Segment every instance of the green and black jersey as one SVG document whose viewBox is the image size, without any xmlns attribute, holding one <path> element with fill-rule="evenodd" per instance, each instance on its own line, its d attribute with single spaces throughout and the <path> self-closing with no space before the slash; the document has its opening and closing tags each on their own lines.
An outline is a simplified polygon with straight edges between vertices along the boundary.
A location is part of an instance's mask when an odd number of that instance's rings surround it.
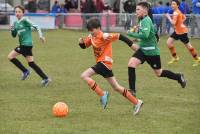
<svg viewBox="0 0 200 134">
<path fill-rule="evenodd" d="M 139 30 L 138 32 L 134 32 L 128 31 L 128 36 L 140 39 L 140 40 L 139 44 L 140 48 L 144 54 L 145 55 L 153 56 L 156 55 L 160 55 L 160 51 L 158 47 L 157 46 L 157 40 L 155 35 L 156 31 L 156 30 L 152 22 L 152 21 L 149 16 L 145 16 L 143 19 L 139 20 Z"/>
<path fill-rule="evenodd" d="M 25 46 L 31 46 L 33 45 L 32 36 L 32 28 L 36 29 L 38 31 L 39 37 L 42 37 L 43 36 L 41 30 L 38 25 L 37 25 L 33 23 L 28 19 L 24 17 L 23 17 L 19 20 L 15 21 L 12 27 L 11 28 L 11 33 L 13 37 L 16 37 L 18 34 L 19 40 L 19 44 Z"/>
</svg>

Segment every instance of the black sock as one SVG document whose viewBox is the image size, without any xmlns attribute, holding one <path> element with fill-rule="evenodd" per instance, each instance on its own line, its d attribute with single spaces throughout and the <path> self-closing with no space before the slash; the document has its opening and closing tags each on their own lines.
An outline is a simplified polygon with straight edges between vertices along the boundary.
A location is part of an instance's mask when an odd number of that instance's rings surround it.
<svg viewBox="0 0 200 134">
<path fill-rule="evenodd" d="M 135 68 L 129 67 L 128 68 L 128 75 L 129 79 L 128 77 L 129 81 L 129 86 L 130 90 L 132 90 L 135 94 L 136 92 L 135 87 L 136 77 L 135 72 Z"/>
<path fill-rule="evenodd" d="M 30 62 L 28 63 L 31 68 L 33 68 L 36 73 L 43 79 L 47 79 L 48 78 L 40 68 L 41 67 L 37 66 L 34 62 Z"/>
<path fill-rule="evenodd" d="M 167 78 L 179 81 L 180 77 L 179 74 L 174 73 L 168 70 L 163 70 L 160 76 L 161 77 L 167 77 Z"/>
<path fill-rule="evenodd" d="M 29 71 L 22 65 L 22 64 L 18 59 L 14 58 L 10 60 L 11 62 L 23 72 Z"/>
</svg>

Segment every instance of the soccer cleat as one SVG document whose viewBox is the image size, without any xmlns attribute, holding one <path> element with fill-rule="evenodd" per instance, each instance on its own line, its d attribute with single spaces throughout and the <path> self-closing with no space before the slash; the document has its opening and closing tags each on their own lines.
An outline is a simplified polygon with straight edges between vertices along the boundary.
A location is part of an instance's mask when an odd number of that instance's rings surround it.
<svg viewBox="0 0 200 134">
<path fill-rule="evenodd" d="M 42 86 L 46 87 L 47 86 L 48 86 L 51 81 L 51 79 L 47 78 L 48 79 L 43 79 L 41 82 Z"/>
<path fill-rule="evenodd" d="M 195 63 L 191 66 L 195 67 L 199 65 L 200 65 L 200 57 L 198 57 L 195 61 Z"/>
<path fill-rule="evenodd" d="M 171 64 L 179 61 L 179 57 L 175 57 L 177 58 L 173 57 L 168 63 L 169 64 Z"/>
<path fill-rule="evenodd" d="M 185 88 L 186 86 L 186 81 L 183 74 L 181 72 L 179 75 L 179 80 L 178 81 L 182 88 Z"/>
<path fill-rule="evenodd" d="M 100 101 L 103 109 L 105 109 L 107 105 L 109 96 L 109 92 L 108 91 L 104 91 L 104 95 L 101 97 Z"/>
<path fill-rule="evenodd" d="M 139 99 L 138 98 L 138 102 L 136 106 L 135 104 L 134 111 L 134 115 L 137 115 L 140 111 L 141 108 L 143 104 L 143 101 Z"/>
<path fill-rule="evenodd" d="M 25 80 L 30 74 L 30 71 L 28 70 L 24 72 L 23 73 L 21 77 L 21 80 Z"/>
</svg>

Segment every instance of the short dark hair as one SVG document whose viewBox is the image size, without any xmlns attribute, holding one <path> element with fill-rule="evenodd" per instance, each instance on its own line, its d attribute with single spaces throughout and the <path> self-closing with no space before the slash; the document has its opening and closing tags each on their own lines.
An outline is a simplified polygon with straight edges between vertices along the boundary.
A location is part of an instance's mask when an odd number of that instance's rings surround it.
<svg viewBox="0 0 200 134">
<path fill-rule="evenodd" d="M 172 2 L 177 2 L 175 3 L 179 6 L 180 5 L 180 1 L 178 0 L 172 0 Z"/>
<path fill-rule="evenodd" d="M 101 24 L 99 20 L 100 19 L 94 18 L 93 18 L 89 19 L 89 21 L 87 23 L 87 27 L 88 31 L 90 31 L 94 29 L 95 28 L 101 28 Z"/>
<path fill-rule="evenodd" d="M 151 6 L 148 2 L 140 2 L 136 5 L 139 6 L 141 6 L 148 9 L 149 10 Z"/>
<path fill-rule="evenodd" d="M 25 8 L 23 6 L 19 5 L 18 5 L 16 6 L 15 6 L 14 10 L 16 10 L 16 8 L 20 8 L 18 9 L 22 10 L 23 13 L 25 13 Z"/>
</svg>

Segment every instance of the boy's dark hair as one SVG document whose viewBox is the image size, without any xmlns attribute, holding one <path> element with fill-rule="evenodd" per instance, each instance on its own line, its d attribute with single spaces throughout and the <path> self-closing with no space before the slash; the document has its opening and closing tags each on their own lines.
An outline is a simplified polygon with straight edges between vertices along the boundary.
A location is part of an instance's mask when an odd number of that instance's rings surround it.
<svg viewBox="0 0 200 134">
<path fill-rule="evenodd" d="M 148 9 L 150 8 L 150 4 L 147 2 L 140 2 L 136 5 L 139 6 L 141 6 Z"/>
<path fill-rule="evenodd" d="M 177 2 L 175 3 L 179 6 L 180 5 L 180 1 L 178 0 L 172 0 L 172 2 Z"/>
<path fill-rule="evenodd" d="M 17 8 L 21 9 L 24 14 L 25 12 L 25 8 L 23 6 L 19 5 L 15 6 L 14 10 Z"/>
<path fill-rule="evenodd" d="M 100 19 L 94 18 L 93 18 L 89 19 L 89 21 L 87 23 L 87 27 L 88 31 L 92 31 L 92 30 L 97 28 L 101 28 L 101 24 L 99 20 Z"/>
</svg>

